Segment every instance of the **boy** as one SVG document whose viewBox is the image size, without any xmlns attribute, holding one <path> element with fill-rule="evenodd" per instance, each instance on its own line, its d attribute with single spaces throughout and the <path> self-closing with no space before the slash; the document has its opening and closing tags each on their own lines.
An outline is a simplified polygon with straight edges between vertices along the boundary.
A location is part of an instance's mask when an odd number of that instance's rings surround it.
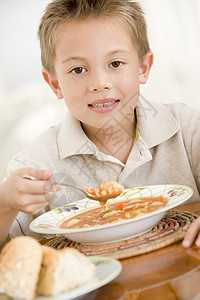
<svg viewBox="0 0 200 300">
<path fill-rule="evenodd" d="M 9 232 L 13 236 L 25 234 L 34 236 L 38 239 L 42 237 L 28 230 L 28 225 L 34 218 L 48 210 L 84 196 L 72 190 L 61 189 L 51 182 L 63 182 L 81 187 L 86 185 L 97 186 L 104 180 L 112 180 L 117 181 L 125 187 L 171 183 L 188 185 L 195 191 L 190 201 L 195 201 L 199 200 L 200 180 L 200 163 L 198 157 L 198 150 L 200 143 L 200 121 L 199 114 L 183 105 L 177 104 L 162 105 L 148 102 L 139 95 L 139 85 L 147 82 L 149 74 L 153 61 L 153 54 L 150 49 L 147 36 L 146 25 L 142 10 L 138 3 L 127 0 L 56 0 L 49 4 L 41 21 L 38 34 L 40 39 L 43 69 L 42 73 L 45 80 L 59 99 L 63 98 L 70 112 L 66 116 L 60 126 L 51 128 L 45 133 L 40 136 L 24 151 L 13 158 L 8 167 L 10 177 L 0 186 L 0 201 L 1 209 L 0 216 L 1 244 L 3 244 Z M 185 242 L 187 247 L 192 243 L 199 228 L 197 220 Z M 36 177 L 38 181 L 33 181 L 23 178 L 24 174 Z M 196 244 L 200 245 L 200 238 Z"/>
</svg>

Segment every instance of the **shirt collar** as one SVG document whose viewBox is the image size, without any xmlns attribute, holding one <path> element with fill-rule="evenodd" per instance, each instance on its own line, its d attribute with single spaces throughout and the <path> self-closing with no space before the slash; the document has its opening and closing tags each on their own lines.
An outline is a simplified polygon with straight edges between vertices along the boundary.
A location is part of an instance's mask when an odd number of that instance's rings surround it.
<svg viewBox="0 0 200 300">
<path fill-rule="evenodd" d="M 64 119 L 59 128 L 57 141 L 58 143 L 58 150 L 60 155 L 60 159 L 63 159 L 69 156 L 79 154 L 95 154 L 97 150 L 97 148 L 90 140 L 86 135 L 83 130 L 81 124 L 81 122 L 74 118 L 70 113 L 71 112 L 67 112 Z"/>
<path fill-rule="evenodd" d="M 158 145 L 165 141 L 171 137 L 180 130 L 180 126 L 176 119 L 166 105 L 147 101 L 143 96 L 140 96 L 138 102 L 136 109 L 137 127 L 140 136 L 143 140 L 148 148 Z M 69 156 L 79 154 L 93 154 L 97 156 L 99 152 L 97 148 L 86 135 L 82 129 L 81 122 L 76 119 L 68 112 L 67 112 L 63 121 L 60 126 L 57 139 L 60 158 L 61 160 Z"/>
<path fill-rule="evenodd" d="M 169 109 L 167 105 L 158 103 L 150 102 L 146 100 L 143 96 L 140 96 L 136 109 L 137 125 L 138 130 L 140 135 L 146 144 L 149 149 L 169 139 L 181 129 L 179 124 Z"/>
</svg>

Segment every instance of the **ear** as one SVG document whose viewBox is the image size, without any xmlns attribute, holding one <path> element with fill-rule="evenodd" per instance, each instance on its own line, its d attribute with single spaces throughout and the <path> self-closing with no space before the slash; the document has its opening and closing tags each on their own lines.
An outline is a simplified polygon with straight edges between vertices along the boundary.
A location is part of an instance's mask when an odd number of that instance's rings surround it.
<svg viewBox="0 0 200 300">
<path fill-rule="evenodd" d="M 57 97 L 58 100 L 63 99 L 63 94 L 59 84 L 58 80 L 54 78 L 54 76 L 52 75 L 48 69 L 44 68 L 42 70 L 42 74 L 44 79 L 48 84 L 51 88 Z"/>
<path fill-rule="evenodd" d="M 152 51 L 148 51 L 144 56 L 142 64 L 140 65 L 139 72 L 139 83 L 141 84 L 145 84 L 147 82 L 150 72 L 151 68 L 153 64 L 153 55 Z"/>
</svg>

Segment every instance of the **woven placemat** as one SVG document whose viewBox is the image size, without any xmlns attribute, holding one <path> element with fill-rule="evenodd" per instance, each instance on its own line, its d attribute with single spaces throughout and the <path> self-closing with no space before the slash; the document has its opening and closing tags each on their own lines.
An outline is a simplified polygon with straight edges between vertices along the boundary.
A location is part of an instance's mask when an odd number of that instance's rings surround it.
<svg viewBox="0 0 200 300">
<path fill-rule="evenodd" d="M 151 231 L 141 235 L 127 240 L 114 243 L 105 244 L 101 245 L 83 245 L 77 242 L 75 242 L 63 236 L 55 238 L 44 244 L 59 250 L 65 247 L 74 247 L 87 256 L 95 256 L 93 255 L 105 256 L 120 259 L 126 258 L 139 255 L 159 249 L 177 242 L 182 240 L 184 236 L 186 231 L 189 227 L 192 222 L 199 216 L 195 214 L 190 212 L 169 211 L 171 212 L 166 212 L 164 216 L 158 224 L 153 227 Z"/>
</svg>

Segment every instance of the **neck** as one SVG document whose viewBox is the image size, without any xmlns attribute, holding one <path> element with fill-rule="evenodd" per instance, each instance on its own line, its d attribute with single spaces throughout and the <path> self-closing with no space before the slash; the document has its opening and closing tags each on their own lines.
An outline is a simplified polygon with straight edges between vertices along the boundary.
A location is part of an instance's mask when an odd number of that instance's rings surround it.
<svg viewBox="0 0 200 300">
<path fill-rule="evenodd" d="M 136 134 L 136 123 L 134 118 L 132 122 L 128 118 L 123 120 L 120 124 L 116 122 L 110 126 L 105 128 L 106 127 L 100 128 L 90 127 L 83 125 L 83 129 L 88 137 L 97 147 L 100 151 L 108 155 L 114 156 L 124 163 L 126 163 L 128 157 L 134 142 Z"/>
</svg>

